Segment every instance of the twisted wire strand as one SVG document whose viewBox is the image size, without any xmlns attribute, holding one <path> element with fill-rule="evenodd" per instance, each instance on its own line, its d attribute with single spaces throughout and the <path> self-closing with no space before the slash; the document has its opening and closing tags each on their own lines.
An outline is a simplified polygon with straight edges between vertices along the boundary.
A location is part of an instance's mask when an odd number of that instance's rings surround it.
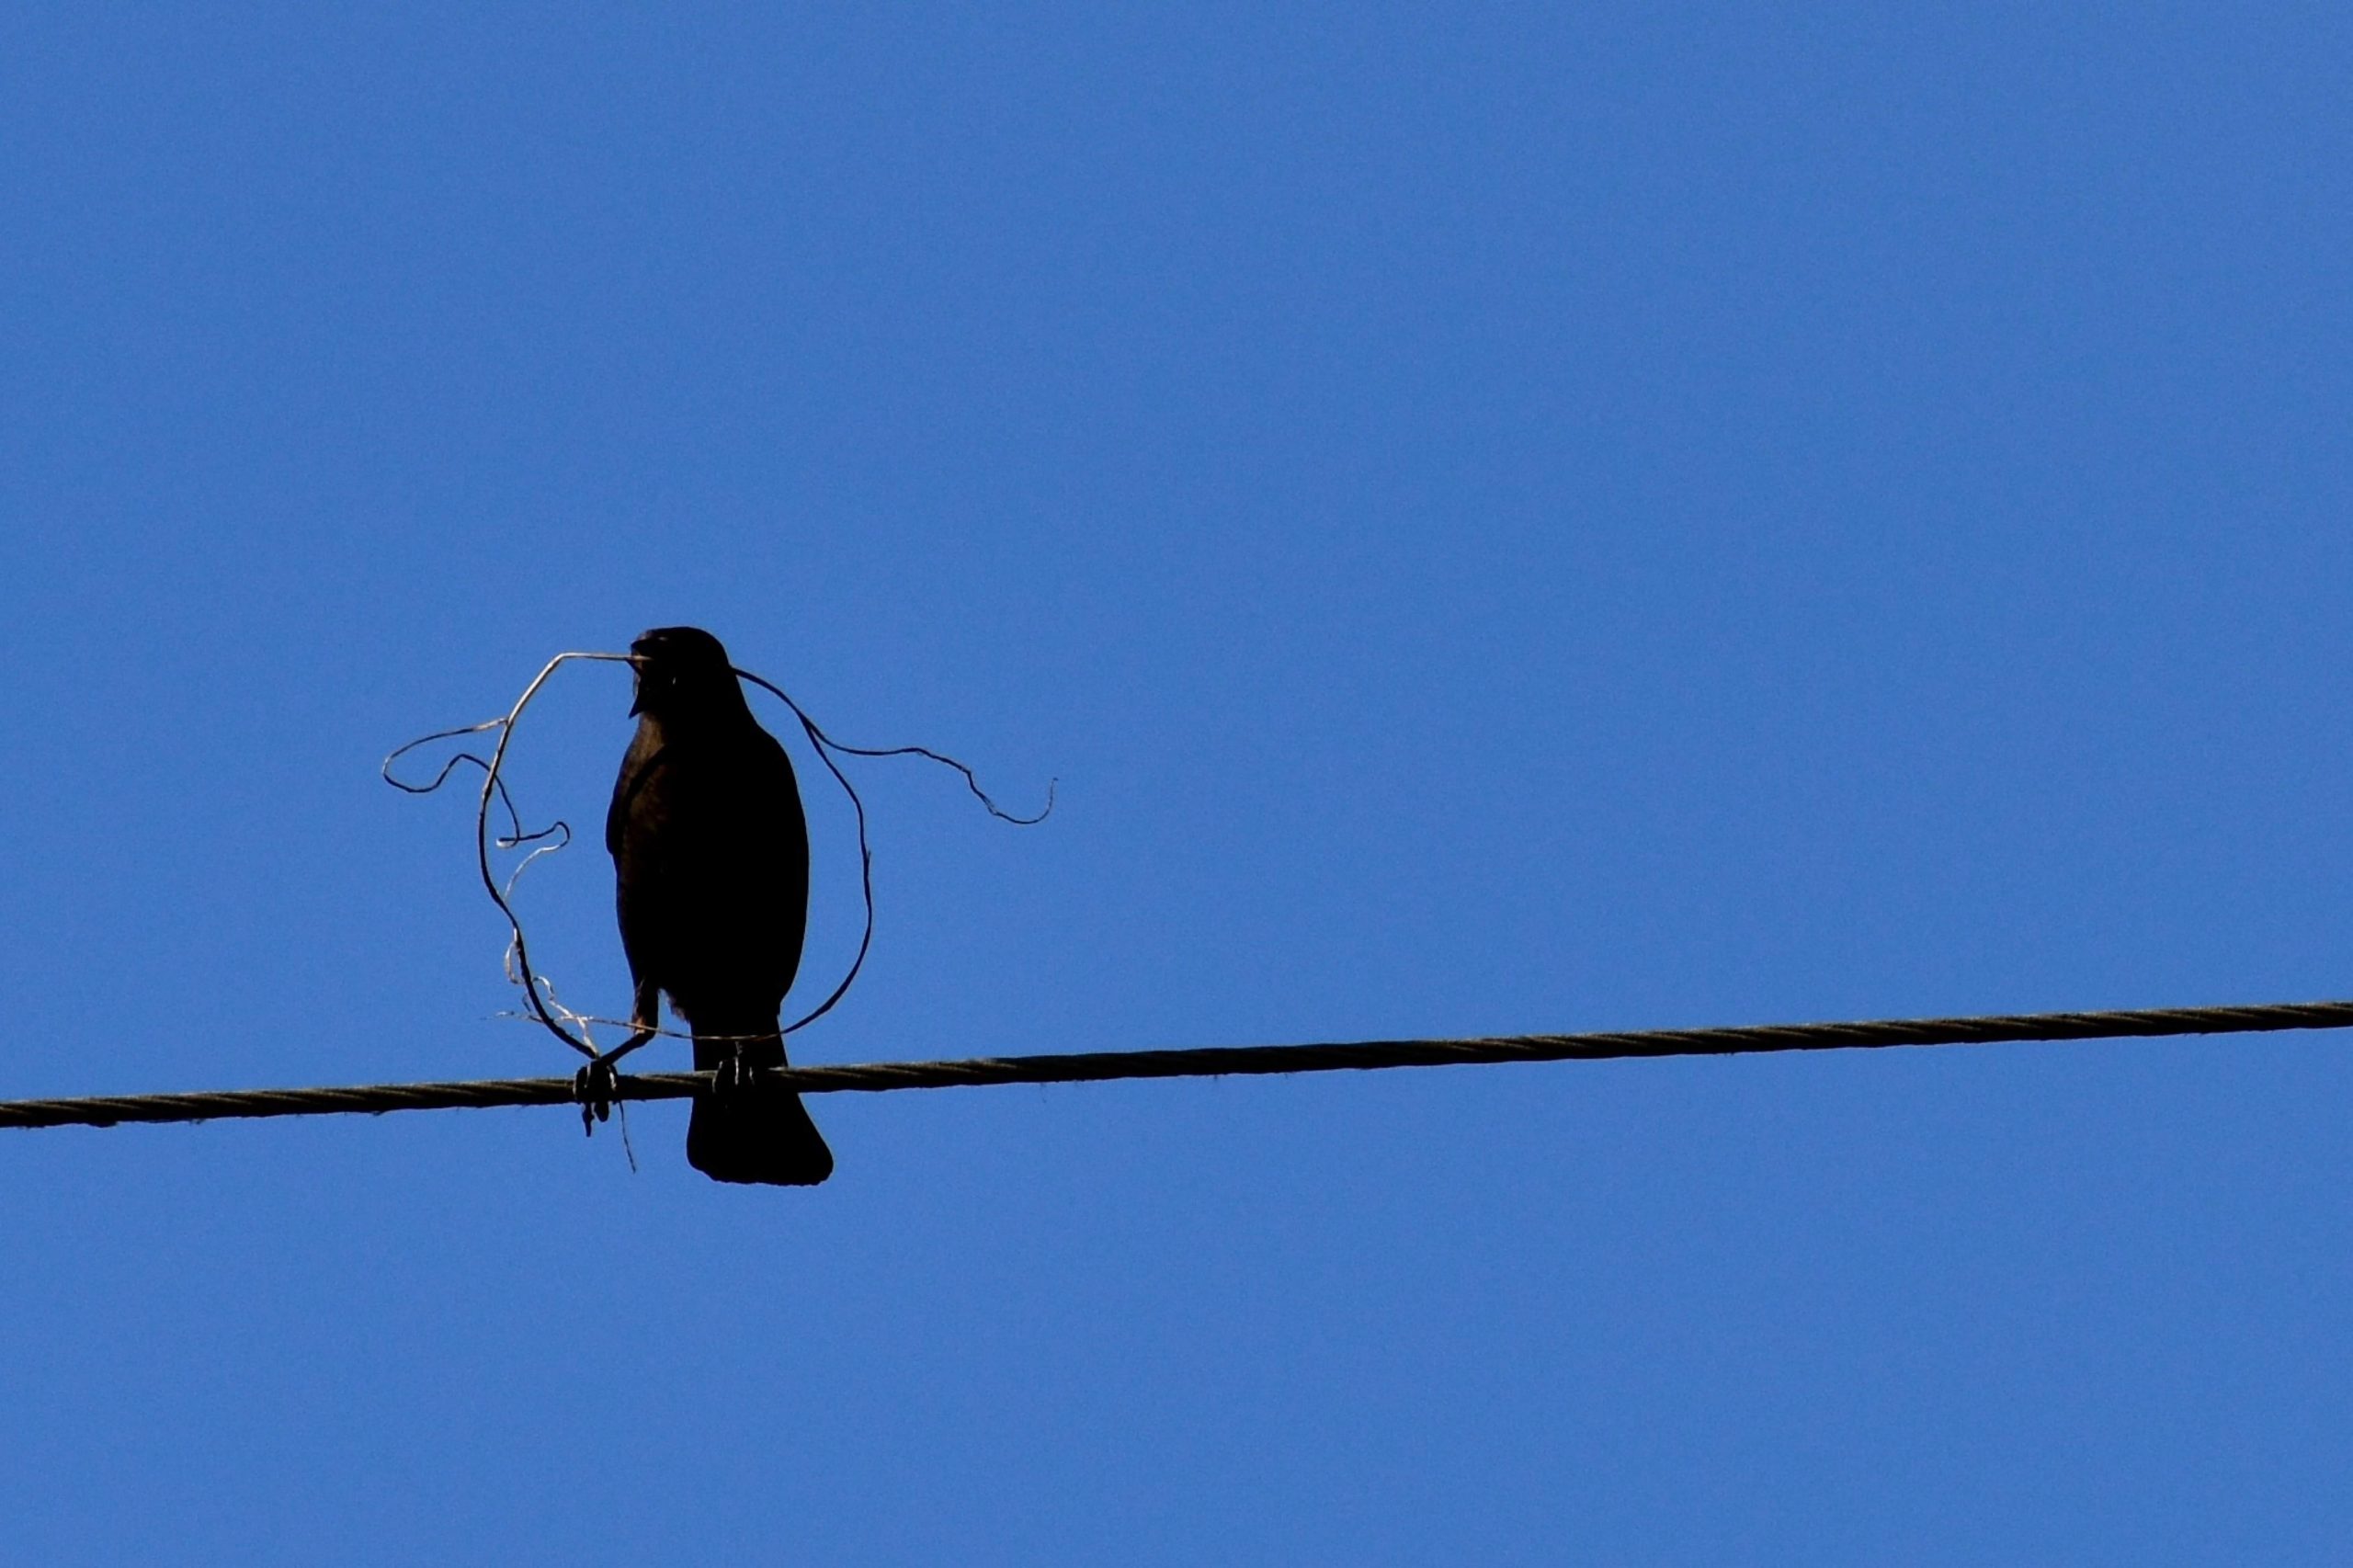
<svg viewBox="0 0 2353 1568">
<path fill-rule="evenodd" d="M 508 980 L 524 991 L 529 1017 L 585 1060 L 602 1082 L 608 1082 L 613 1064 L 657 1038 L 675 1033 L 665 1028 L 593 1017 L 564 1006 L 555 999 L 553 983 L 530 960 L 524 926 L 512 903 L 516 885 L 531 863 L 571 845 L 571 829 L 563 820 L 527 834 L 502 772 L 513 736 L 527 708 L 560 666 L 574 661 L 637 665 L 636 654 L 569 650 L 548 660 L 504 716 L 423 735 L 394 749 L 379 767 L 385 783 L 412 795 L 438 792 L 461 763 L 478 767 L 484 776 L 477 804 L 474 837 L 478 873 L 483 886 L 510 929 L 506 962 Z M 785 703 L 854 808 L 859 850 L 864 925 L 857 953 L 842 980 L 816 1007 L 779 1030 L 788 1036 L 815 1022 L 840 1003 L 857 981 L 873 942 L 876 913 L 870 827 L 862 797 L 835 759 L 835 753 L 873 759 L 916 756 L 954 769 L 992 816 L 1017 826 L 1036 825 L 1054 810 L 1055 782 L 1050 781 L 1044 809 L 1030 817 L 1009 812 L 982 788 L 972 769 L 954 757 L 918 744 L 878 749 L 847 745 L 834 739 L 781 687 L 752 671 L 731 666 L 733 674 L 768 691 Z M 435 742 L 491 733 L 497 737 L 488 757 L 462 751 L 449 758 L 430 780 L 418 785 L 403 779 L 392 769 L 401 757 Z M 501 882 L 493 869 L 491 851 L 536 845 Z M 597 1051 L 590 1029 L 598 1023 L 628 1029 L 630 1038 L 610 1051 Z M 511 824 L 508 834 L 494 835 L 490 826 L 493 800 L 505 806 Z"/>
<path fill-rule="evenodd" d="M 762 1075 L 774 1085 L 810 1094 L 1387 1069 L 1402 1067 L 1635 1059 L 1982 1043 L 2238 1034 L 2353 1027 L 2353 1000 L 2227 1006 L 1870 1020 L 1662 1030 L 1157 1050 L 771 1069 Z M 573 1078 L 516 1079 L 0 1101 L 0 1127 L 104 1126 L 232 1119 L 522 1106 L 579 1106 L 586 1091 Z M 615 1075 L 595 1097 L 620 1101 L 684 1098 L 710 1091 L 708 1072 Z"/>
</svg>

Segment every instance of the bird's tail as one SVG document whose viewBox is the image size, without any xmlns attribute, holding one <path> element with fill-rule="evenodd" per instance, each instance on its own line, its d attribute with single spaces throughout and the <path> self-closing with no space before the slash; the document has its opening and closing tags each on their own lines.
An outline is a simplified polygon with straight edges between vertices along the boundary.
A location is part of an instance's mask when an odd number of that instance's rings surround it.
<svg viewBox="0 0 2353 1568">
<path fill-rule="evenodd" d="M 755 1077 L 735 1087 L 722 1085 L 694 1098 L 688 1137 L 688 1163 L 712 1178 L 726 1182 L 810 1187 L 824 1182 L 834 1170 L 834 1157 L 796 1093 L 773 1089 Z M 755 1038 L 740 1040 L 741 1059 L 746 1068 L 780 1068 L 786 1064 L 785 1051 L 772 1017 L 741 1031 Z M 699 1020 L 694 1061 L 698 1072 L 722 1069 L 740 1047 L 734 1031 Z"/>
</svg>

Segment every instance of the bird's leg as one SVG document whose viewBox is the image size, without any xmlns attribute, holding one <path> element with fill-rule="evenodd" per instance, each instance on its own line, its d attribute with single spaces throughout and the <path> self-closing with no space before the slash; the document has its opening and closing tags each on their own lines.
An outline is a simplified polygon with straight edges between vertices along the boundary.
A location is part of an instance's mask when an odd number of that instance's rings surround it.
<svg viewBox="0 0 2353 1568">
<path fill-rule="evenodd" d="M 722 1093 L 730 1095 L 740 1094 L 746 1085 L 748 1075 L 745 1053 L 745 1040 L 740 1036 L 726 1041 L 726 1051 L 715 1074 L 714 1087 Z"/>
<path fill-rule="evenodd" d="M 631 1023 L 631 1033 L 630 1037 L 601 1058 L 608 1062 L 614 1062 L 630 1054 L 657 1037 L 659 1030 L 660 989 L 657 983 L 640 978 L 634 988 Z"/>
<path fill-rule="evenodd" d="M 612 1050 L 594 1057 L 575 1074 L 574 1094 L 582 1107 L 584 1129 L 592 1133 L 595 1121 L 608 1119 L 619 1085 L 615 1062 L 658 1036 L 659 985 L 639 979 L 634 990 L 630 1038 Z"/>
</svg>

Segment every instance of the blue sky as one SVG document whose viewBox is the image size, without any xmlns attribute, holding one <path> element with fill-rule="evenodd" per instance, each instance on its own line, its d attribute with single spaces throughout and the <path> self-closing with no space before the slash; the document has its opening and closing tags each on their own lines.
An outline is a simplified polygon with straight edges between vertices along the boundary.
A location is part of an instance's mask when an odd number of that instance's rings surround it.
<svg viewBox="0 0 2353 1568">
<path fill-rule="evenodd" d="M 865 763 L 881 917 L 865 980 L 795 1051 L 807 1062 L 2347 995 L 2353 336 L 2353 27 L 2323 6 L 1773 7 L 1515 7 L 17 8 L 0 28 L 0 971 L 12 1015 L 0 1096 L 563 1072 L 561 1048 L 515 1021 L 459 798 L 404 799 L 373 777 L 392 744 L 501 710 L 548 654 L 700 623 L 849 742 L 951 750 L 1017 810 L 1061 780 L 1050 823 L 1011 830 L 920 764 Z M 0 1135 L 0 1511 L 27 1562 L 2335 1562 L 2350 1529 L 2353 1056 L 2318 1035 L 848 1096 L 813 1102 L 841 1165 L 815 1192 L 722 1189 L 684 1166 L 682 1107 L 639 1107 L 621 1143 L 549 1110 Z M 575 1005 L 627 1005 L 597 818 L 629 728 L 624 675 L 579 666 L 534 707 L 513 767 L 527 810 L 592 830 L 524 883 L 535 947 Z M 829 983 L 857 942 L 848 814 L 803 751 L 819 883 L 807 983 Z"/>
</svg>

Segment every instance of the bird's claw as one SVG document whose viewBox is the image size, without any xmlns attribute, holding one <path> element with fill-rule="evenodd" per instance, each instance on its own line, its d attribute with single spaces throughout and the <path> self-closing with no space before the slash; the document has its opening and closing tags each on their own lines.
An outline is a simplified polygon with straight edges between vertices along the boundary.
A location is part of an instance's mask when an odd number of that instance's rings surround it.
<svg viewBox="0 0 2353 1568">
<path fill-rule="evenodd" d="M 618 1096 L 618 1074 L 608 1058 L 600 1056 L 592 1060 L 576 1073 L 574 1083 L 574 1098 L 581 1104 L 584 1133 L 593 1134 L 595 1122 L 610 1119 L 613 1101 Z"/>
<path fill-rule="evenodd" d="M 743 1042 L 737 1042 L 731 1045 L 713 1067 L 712 1090 L 715 1096 L 729 1096 L 744 1094 L 756 1085 L 757 1071 L 747 1059 Z"/>
</svg>

